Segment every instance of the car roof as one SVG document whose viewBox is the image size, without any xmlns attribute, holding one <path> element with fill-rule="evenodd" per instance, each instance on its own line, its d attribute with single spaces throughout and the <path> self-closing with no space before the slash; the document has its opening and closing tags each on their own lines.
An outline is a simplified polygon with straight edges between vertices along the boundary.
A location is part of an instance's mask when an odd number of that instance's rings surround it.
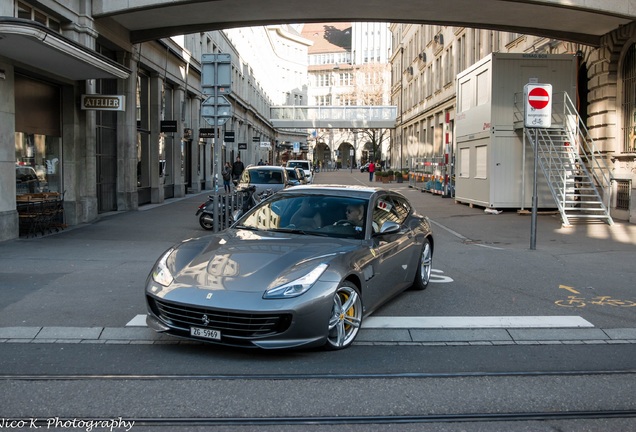
<svg viewBox="0 0 636 432">
<path fill-rule="evenodd" d="M 285 170 L 285 167 L 276 166 L 268 165 L 251 165 L 246 168 L 248 170 L 271 170 L 280 171 Z"/>
<path fill-rule="evenodd" d="M 359 198 L 368 198 L 375 193 L 384 192 L 389 192 L 387 189 L 383 188 L 367 186 L 324 184 L 311 184 L 307 185 L 299 185 L 279 192 L 279 193 L 290 194 L 295 194 L 302 193 L 319 195 L 323 194 L 339 196 L 347 196 Z"/>
</svg>

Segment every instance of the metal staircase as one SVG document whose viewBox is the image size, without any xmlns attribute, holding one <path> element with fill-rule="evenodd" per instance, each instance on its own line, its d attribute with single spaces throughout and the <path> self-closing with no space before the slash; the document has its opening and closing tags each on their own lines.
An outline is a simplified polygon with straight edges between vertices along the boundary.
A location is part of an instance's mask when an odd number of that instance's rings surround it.
<svg viewBox="0 0 636 432">
<path fill-rule="evenodd" d="M 564 226 L 570 226 L 574 220 L 598 220 L 612 225 L 613 221 L 609 213 L 610 204 L 612 175 L 601 154 L 595 147 L 594 143 L 568 95 L 563 93 L 562 108 L 558 97 L 554 97 L 552 128 L 524 128 L 524 133 L 533 145 L 538 147 L 538 161 L 561 215 Z"/>
</svg>

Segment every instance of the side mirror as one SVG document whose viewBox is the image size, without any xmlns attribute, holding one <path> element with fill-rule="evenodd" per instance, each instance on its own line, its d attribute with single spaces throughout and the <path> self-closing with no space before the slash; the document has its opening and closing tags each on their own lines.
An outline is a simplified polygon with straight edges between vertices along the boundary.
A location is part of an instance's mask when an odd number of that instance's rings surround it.
<svg viewBox="0 0 636 432">
<path fill-rule="evenodd" d="M 382 225 L 380 229 L 380 234 L 388 234 L 395 233 L 399 232 L 400 228 L 400 225 L 394 222 L 390 221 L 385 221 Z"/>
</svg>

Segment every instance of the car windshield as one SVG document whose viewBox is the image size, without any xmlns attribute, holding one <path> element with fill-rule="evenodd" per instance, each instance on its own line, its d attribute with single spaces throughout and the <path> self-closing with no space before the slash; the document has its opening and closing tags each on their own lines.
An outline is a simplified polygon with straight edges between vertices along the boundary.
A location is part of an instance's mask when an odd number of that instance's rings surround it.
<svg viewBox="0 0 636 432">
<path fill-rule="evenodd" d="M 281 170 L 261 169 L 253 169 L 249 171 L 250 183 L 255 184 L 283 184 L 283 176 Z"/>
<path fill-rule="evenodd" d="M 367 214 L 368 200 L 342 196 L 338 196 L 311 194 L 283 194 L 276 195 L 257 206 L 237 221 L 234 228 L 243 228 L 270 231 L 292 232 L 300 234 L 362 239 L 365 234 L 367 223 Z"/>
<path fill-rule="evenodd" d="M 289 177 L 295 180 L 299 179 L 298 178 L 296 174 L 296 171 L 292 169 L 288 170 L 287 169 L 288 175 Z"/>
<path fill-rule="evenodd" d="M 308 162 L 289 162 L 288 165 L 290 167 L 296 167 L 307 170 L 308 168 L 309 170 L 309 166 Z"/>
</svg>

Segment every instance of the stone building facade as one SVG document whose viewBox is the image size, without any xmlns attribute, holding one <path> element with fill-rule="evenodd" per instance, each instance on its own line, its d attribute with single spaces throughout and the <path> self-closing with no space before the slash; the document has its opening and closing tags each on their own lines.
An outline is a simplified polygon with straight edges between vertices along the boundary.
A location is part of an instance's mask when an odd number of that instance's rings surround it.
<svg viewBox="0 0 636 432">
<path fill-rule="evenodd" d="M 578 58 L 578 97 L 579 111 L 596 145 L 611 168 L 615 180 L 612 197 L 611 214 L 615 219 L 636 222 L 636 200 L 632 198 L 636 181 L 636 71 L 636 24 L 624 26 L 604 36 L 600 47 L 595 47 L 533 36 L 476 29 L 406 24 L 392 24 L 391 29 L 393 36 L 392 77 L 392 103 L 398 107 L 398 125 L 393 133 L 392 160 L 400 160 L 402 165 L 427 178 L 441 183 L 453 181 L 453 135 L 457 105 L 455 81 L 457 74 L 493 52 L 561 54 L 570 54 Z"/>
<path fill-rule="evenodd" d="M 269 108 L 274 103 L 279 104 L 285 78 L 275 79 L 279 74 L 257 73 L 231 40 L 241 40 L 241 30 L 205 32 L 133 44 L 126 29 L 108 20 L 94 21 L 91 16 L 91 2 L 46 1 L 46 8 L 39 2 L 12 0 L 0 3 L 0 213 L 0 241 L 20 236 L 20 216 L 17 203 L 38 192 L 50 192 L 63 198 L 64 224 L 74 225 L 95 221 L 103 214 L 115 211 L 133 211 L 145 205 L 213 188 L 214 141 L 201 131 L 210 127 L 201 116 L 201 105 L 205 98 L 201 92 L 201 53 L 231 53 L 233 90 L 229 97 L 233 115 L 220 132 L 223 160 L 233 160 L 239 153 L 247 164 L 276 155 L 272 145 L 265 149 L 261 143 L 305 139 L 307 134 L 276 130 L 269 122 Z M 306 60 L 306 42 L 284 25 L 261 29 L 264 41 L 259 48 L 261 55 L 279 58 L 281 64 L 297 64 L 299 58 Z M 37 184 L 18 183 L 18 170 L 32 170 L 37 174 Z M 234 139 L 225 139 L 227 131 L 233 132 Z"/>
</svg>

